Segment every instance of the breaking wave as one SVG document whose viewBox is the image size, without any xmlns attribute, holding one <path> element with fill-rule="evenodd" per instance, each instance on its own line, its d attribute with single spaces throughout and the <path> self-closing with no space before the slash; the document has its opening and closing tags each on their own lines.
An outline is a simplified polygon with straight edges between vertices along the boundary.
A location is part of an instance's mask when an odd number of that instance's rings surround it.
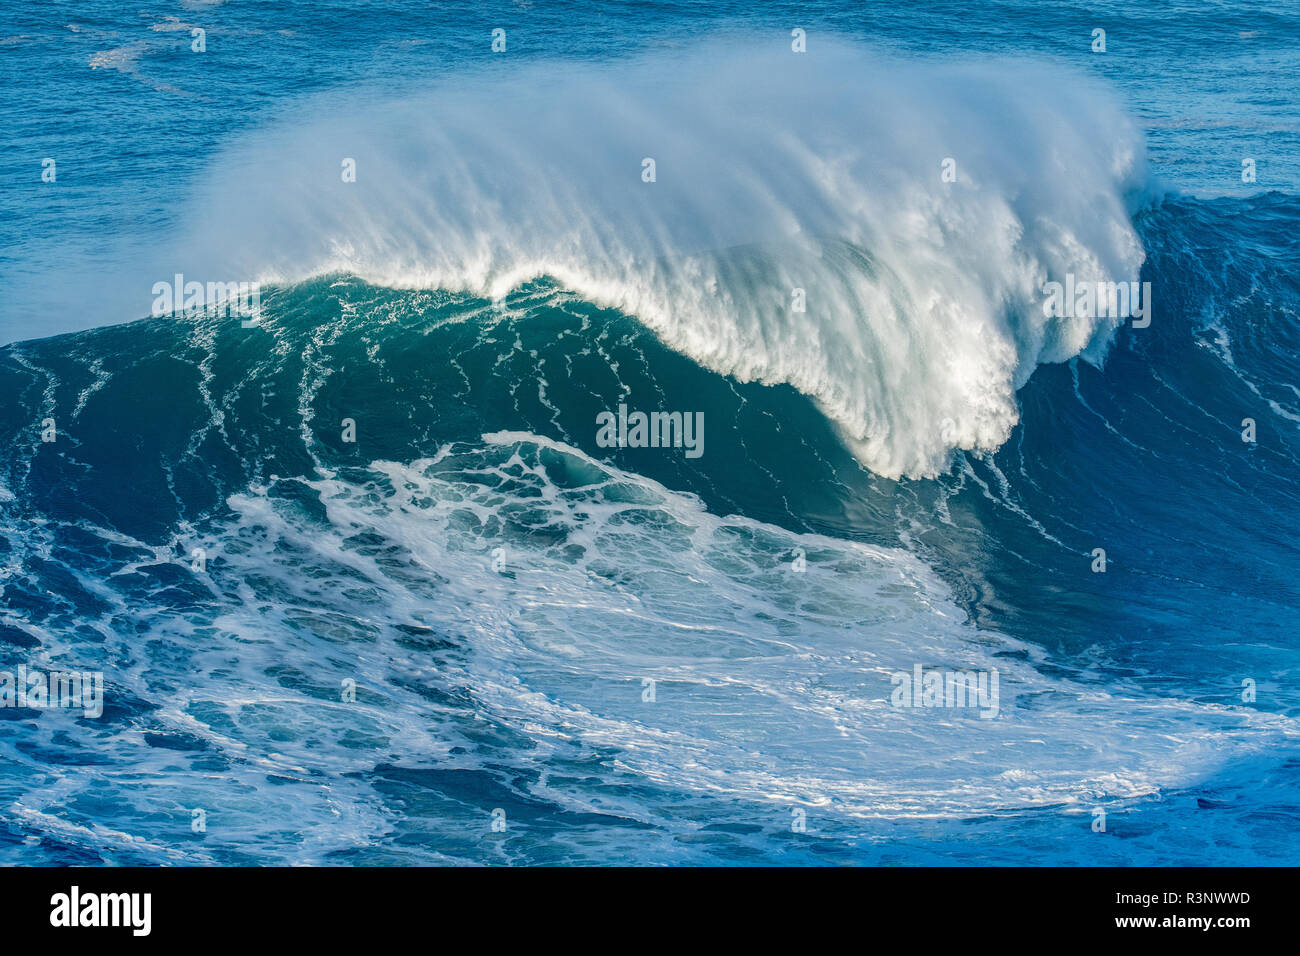
<svg viewBox="0 0 1300 956">
<path fill-rule="evenodd" d="M 342 271 L 381 285 L 465 291 L 498 299 L 528 280 L 546 275 L 591 301 L 619 309 L 649 326 L 665 343 L 710 369 L 746 381 L 789 384 L 814 400 L 862 462 L 882 476 L 932 476 L 947 468 L 953 449 L 995 450 L 1019 420 L 1015 393 L 1039 363 L 1102 357 L 1119 318 L 1044 318 L 1042 285 L 1071 273 L 1081 281 L 1135 281 L 1145 255 L 1130 217 L 1146 190 L 1143 138 L 1110 94 L 1077 74 L 1035 62 L 946 64 L 894 60 L 862 46 L 820 40 L 815 55 L 721 43 L 614 67 L 555 66 L 479 76 L 401 99 L 332 101 L 305 121 L 284 120 L 230 150 L 194 203 L 201 226 L 155 272 L 287 281 Z M 343 160 L 355 161 L 356 182 L 344 182 Z"/>
</svg>

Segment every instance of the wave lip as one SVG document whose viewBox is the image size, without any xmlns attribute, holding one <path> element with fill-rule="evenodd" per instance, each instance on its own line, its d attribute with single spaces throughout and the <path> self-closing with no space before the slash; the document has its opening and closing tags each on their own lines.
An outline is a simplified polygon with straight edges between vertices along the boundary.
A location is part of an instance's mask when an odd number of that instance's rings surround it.
<svg viewBox="0 0 1300 956">
<path fill-rule="evenodd" d="M 342 270 L 393 287 L 441 287 L 498 297 L 530 278 L 548 274 L 595 302 L 632 313 L 674 348 L 737 380 L 790 384 L 819 403 L 863 463 L 884 476 L 931 476 L 945 469 L 953 448 L 992 449 L 1004 442 L 1018 418 L 1015 392 L 1038 363 L 1100 355 L 1118 319 L 1046 319 L 1041 312 L 1043 283 L 1071 273 L 1080 281 L 1135 281 L 1144 253 L 1129 217 L 1129 197 L 1145 187 L 1144 148 L 1139 133 L 1108 92 L 1052 64 L 901 61 L 847 42 L 822 41 L 807 55 L 721 43 L 681 55 L 601 66 L 548 66 L 466 79 L 461 85 L 395 101 L 321 107 L 327 118 L 264 129 L 223 158 L 198 207 L 213 211 L 173 267 L 281 281 Z M 356 182 L 341 181 L 344 158 L 356 160 Z M 654 182 L 643 177 L 643 160 L 654 159 Z M 942 181 L 948 159 L 957 181 Z M 245 236 L 236 252 L 224 237 Z M 807 311 L 794 310 L 801 289 Z"/>
</svg>

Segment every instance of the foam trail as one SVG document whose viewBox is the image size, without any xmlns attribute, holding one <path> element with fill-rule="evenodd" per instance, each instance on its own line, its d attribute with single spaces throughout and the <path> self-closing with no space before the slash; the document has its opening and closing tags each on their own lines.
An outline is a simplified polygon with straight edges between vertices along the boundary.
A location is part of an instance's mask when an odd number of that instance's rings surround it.
<svg viewBox="0 0 1300 956">
<path fill-rule="evenodd" d="M 222 625 L 285 664 L 292 652 L 281 635 L 301 631 L 302 608 L 352 631 L 386 621 L 446 636 L 464 631 L 466 608 L 476 608 L 460 679 L 479 708 L 547 749 L 567 737 L 616 751 L 619 765 L 647 781 L 696 794 L 725 793 L 751 804 L 789 797 L 854 817 L 957 818 L 992 808 L 1079 807 L 1100 797 L 1135 800 L 1211 773 L 1225 757 L 1295 732 L 1289 719 L 1178 700 L 1144 699 L 1060 679 L 1039 668 L 1042 653 L 1009 637 L 972 627 L 932 569 L 907 552 L 812 535 L 797 535 L 741 517 L 714 517 L 693 497 L 597 462 L 576 449 L 529 433 L 496 433 L 414 463 L 372 462 L 363 483 L 334 477 L 306 482 L 325 510 L 314 522 L 258 489 L 228 500 L 237 524 L 207 544 L 252 589 L 222 616 Z M 918 663 L 949 669 L 1001 672 L 1001 711 L 990 721 L 969 710 L 902 710 L 891 705 L 891 676 Z M 264 587 L 287 597 L 282 621 L 254 593 Z M 661 705 L 647 707 L 640 693 L 645 676 L 660 682 Z M 414 725 L 428 735 L 428 707 L 413 701 Z M 794 547 L 809 556 L 804 575 L 788 570 Z M 410 656 L 396 650 L 373 658 L 386 669 Z M 323 656 L 316 647 L 307 660 L 314 670 Z"/>
<path fill-rule="evenodd" d="M 947 468 L 952 449 L 994 449 L 1019 419 L 1015 391 L 1041 362 L 1101 356 L 1117 319 L 1044 319 L 1042 284 L 1072 271 L 1080 281 L 1135 281 L 1144 255 L 1127 204 L 1145 182 L 1142 138 L 1112 99 L 1080 77 L 1048 65 L 895 61 L 863 47 L 823 41 L 806 54 L 717 43 L 678 55 L 605 66 L 547 66 L 473 78 L 399 101 L 359 101 L 308 123 L 286 122 L 244 142 L 222 161 L 201 202 L 203 224 L 172 260 L 211 275 L 289 280 L 336 269 L 395 286 L 434 286 L 500 296 L 523 280 L 548 273 L 591 300 L 635 314 L 671 346 L 737 379 L 791 384 L 818 402 L 863 463 L 884 476 L 931 476 Z M 341 182 L 344 157 L 357 160 L 357 182 Z M 940 181 L 945 158 L 956 160 L 957 182 Z M 791 310 L 795 288 L 806 290 L 807 312 Z M 656 160 L 656 182 L 642 181 L 646 157 Z"/>
</svg>

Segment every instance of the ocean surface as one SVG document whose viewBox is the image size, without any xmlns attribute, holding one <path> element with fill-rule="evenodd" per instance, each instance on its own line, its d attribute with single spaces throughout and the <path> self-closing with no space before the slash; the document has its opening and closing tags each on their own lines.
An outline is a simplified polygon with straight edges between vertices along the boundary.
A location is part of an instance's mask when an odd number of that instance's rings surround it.
<svg viewBox="0 0 1300 956">
<path fill-rule="evenodd" d="M 0 706 L 0 862 L 8 864 L 1300 864 L 1300 6 L 1294 3 L 826 2 L 801 3 L 1 2 L 0 47 L 0 671 L 102 673 L 103 710 Z M 998 675 L 997 710 L 897 706 L 895 677 L 917 669 Z M 1149 283 L 1148 317 L 1044 315 L 1044 284 L 1080 280 Z M 596 423 L 618 409 L 703 416 L 699 448 L 610 446 Z M 259 283 L 255 311 L 157 308 L 157 287 L 183 280 Z"/>
</svg>

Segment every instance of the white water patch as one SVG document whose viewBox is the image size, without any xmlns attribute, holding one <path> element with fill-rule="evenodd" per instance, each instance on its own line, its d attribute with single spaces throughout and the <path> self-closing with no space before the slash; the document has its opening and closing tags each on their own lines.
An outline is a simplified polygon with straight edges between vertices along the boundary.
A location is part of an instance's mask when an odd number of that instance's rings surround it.
<svg viewBox="0 0 1300 956">
<path fill-rule="evenodd" d="M 156 272 L 287 281 L 338 270 L 394 286 L 438 287 L 498 297 L 537 275 L 550 275 L 589 299 L 634 314 L 674 348 L 737 380 L 791 384 L 816 401 L 863 463 L 884 476 L 931 476 L 947 468 L 953 448 L 994 450 L 1019 419 L 1015 391 L 1041 362 L 1102 356 L 1117 318 L 1044 318 L 1042 284 L 1073 274 L 1079 282 L 1136 280 L 1144 254 L 1128 214 L 1145 181 L 1143 140 L 1122 109 L 1088 78 L 1045 63 L 903 61 L 862 46 L 819 37 L 806 54 L 727 39 L 618 64 L 524 66 L 469 74 L 417 96 L 332 98 L 245 139 L 217 161 L 211 180 L 193 201 L 194 234 L 171 248 Z M 343 182 L 343 160 L 356 160 L 356 182 Z M 793 311 L 795 289 L 805 290 L 806 312 Z M 643 181 L 643 160 L 655 161 L 655 182 Z M 941 181 L 947 159 L 955 162 L 956 182 Z"/>
<path fill-rule="evenodd" d="M 44 530 L 4 526 L 25 549 L 5 587 L 30 592 L 34 566 L 66 568 L 103 611 L 29 623 L 17 605 L 0 618 L 42 642 L 25 653 L 28 665 L 104 671 L 107 706 L 137 714 L 85 721 L 49 713 L 1 741 L 0 802 L 18 833 L 121 862 L 407 863 L 498 859 L 708 861 L 707 834 L 746 827 L 761 854 L 801 807 L 815 836 L 850 841 L 896 839 L 900 827 L 960 826 L 985 814 L 1080 815 L 1060 822 L 1088 839 L 1088 810 L 1124 811 L 1167 792 L 1223 779 L 1226 765 L 1271 753 L 1297 733 L 1294 720 L 1243 708 L 1148 697 L 1104 679 L 1063 680 L 1040 649 L 971 625 L 934 572 L 908 551 L 809 535 L 706 511 L 700 501 L 533 434 L 500 433 L 409 463 L 382 461 L 311 479 L 276 479 L 231 497 L 221 519 L 178 527 L 173 543 L 151 546 L 90 525 L 76 529 L 103 544 L 100 556 L 66 565 Z M 895 708 L 890 675 L 920 666 L 933 671 L 999 671 L 998 716 L 981 720 L 978 708 Z M 487 839 L 491 811 L 504 804 L 512 815 L 509 844 Z M 207 831 L 190 831 L 194 808 L 206 811 Z"/>
<path fill-rule="evenodd" d="M 315 753 L 291 731 L 273 742 L 280 759 L 317 766 L 390 761 L 406 766 L 515 766 L 520 780 L 541 769 L 532 796 L 595 810 L 599 795 L 633 781 L 660 794 L 621 801 L 620 814 L 673 832 L 790 806 L 817 807 L 839 820 L 957 818 L 985 811 L 1054 807 L 1080 812 L 1098 802 L 1141 798 L 1203 779 L 1230 760 L 1294 733 L 1293 722 L 1236 708 L 1137 697 L 1050 677 L 1041 668 L 1042 652 L 1001 635 L 971 627 L 933 571 L 907 552 L 786 531 L 742 518 L 713 516 L 694 498 L 596 462 L 574 449 L 534 435 L 486 435 L 487 445 L 449 445 L 437 457 L 407 464 L 374 462 L 363 482 L 332 476 L 306 482 L 321 504 L 303 508 L 301 495 L 242 494 L 229 500 L 236 523 L 207 544 L 216 584 L 231 598 L 215 627 L 235 643 L 210 647 L 193 658 L 195 673 L 236 673 L 245 705 L 275 709 L 281 731 L 296 724 L 297 705 L 267 673 L 297 671 L 325 689 L 352 677 L 361 687 L 357 703 L 328 709 L 335 719 L 369 725 L 381 749 Z M 927 668 L 1000 672 L 999 714 L 987 721 L 974 709 L 906 709 L 891 705 L 891 673 Z M 457 688 L 446 696 L 470 704 L 475 725 L 510 728 L 513 744 L 485 755 L 443 700 L 432 704 L 422 686 Z M 589 785 L 547 784 L 547 772 L 579 746 L 614 756 L 585 768 Z M 436 660 L 391 644 L 393 627 L 457 647 Z M 679 800 L 711 800 L 700 817 L 680 818 Z M 241 737 L 246 719 L 226 704 L 228 718 Z M 793 571 L 795 548 L 806 554 L 807 571 Z M 321 720 L 304 712 L 303 726 L 314 729 Z"/>
</svg>

